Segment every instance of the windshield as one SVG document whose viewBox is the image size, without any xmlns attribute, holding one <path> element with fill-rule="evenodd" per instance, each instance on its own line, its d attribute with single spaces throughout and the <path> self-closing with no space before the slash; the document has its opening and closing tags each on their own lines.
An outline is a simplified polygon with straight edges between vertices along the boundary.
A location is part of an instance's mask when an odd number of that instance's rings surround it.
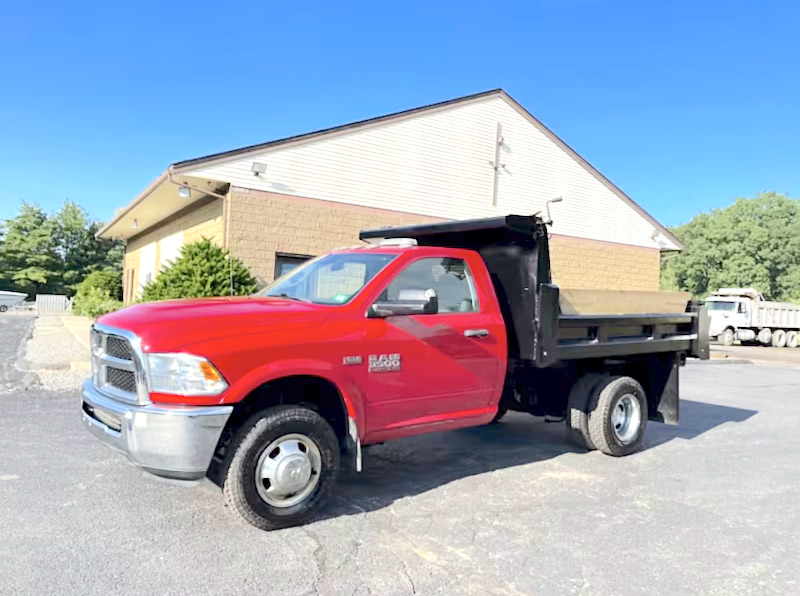
<svg viewBox="0 0 800 596">
<path fill-rule="evenodd" d="M 290 298 L 311 303 L 337 305 L 346 303 L 359 293 L 372 278 L 398 255 L 381 253 L 353 252 L 351 253 L 333 253 L 313 259 L 295 268 L 259 292 L 258 295 Z"/>
<path fill-rule="evenodd" d="M 708 311 L 728 311 L 732 312 L 735 310 L 736 302 L 711 301 L 707 301 L 706 306 Z"/>
</svg>

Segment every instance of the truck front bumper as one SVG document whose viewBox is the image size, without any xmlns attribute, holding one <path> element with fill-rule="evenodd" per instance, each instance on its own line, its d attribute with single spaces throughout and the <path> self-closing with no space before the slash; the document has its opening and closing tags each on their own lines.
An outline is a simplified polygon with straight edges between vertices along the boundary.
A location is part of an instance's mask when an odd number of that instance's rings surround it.
<svg viewBox="0 0 800 596">
<path fill-rule="evenodd" d="M 158 476 L 175 480 L 191 481 L 203 478 L 206 474 L 221 434 L 233 409 L 231 406 L 219 406 L 201 407 L 160 404 L 137 405 L 124 403 L 101 394 L 88 379 L 83 386 L 82 416 L 90 432 L 103 443 L 127 456 L 132 463 L 146 471 Z"/>
</svg>

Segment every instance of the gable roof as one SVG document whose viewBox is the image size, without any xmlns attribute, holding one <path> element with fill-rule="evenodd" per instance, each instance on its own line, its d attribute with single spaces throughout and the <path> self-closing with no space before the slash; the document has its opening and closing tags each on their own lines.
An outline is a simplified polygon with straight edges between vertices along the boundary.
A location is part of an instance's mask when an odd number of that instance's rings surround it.
<svg viewBox="0 0 800 596">
<path fill-rule="evenodd" d="M 232 160 L 279 146 L 300 144 L 356 130 L 365 129 L 395 121 L 407 119 L 421 114 L 448 108 L 456 105 L 480 101 L 490 97 L 501 97 L 526 119 L 600 182 L 654 227 L 662 235 L 681 250 L 683 246 L 680 240 L 574 150 L 507 93 L 502 89 L 498 88 L 469 95 L 338 126 L 217 153 L 173 163 L 161 176 L 127 206 L 119 211 L 106 226 L 97 233 L 101 237 L 115 222 L 148 196 L 165 179 L 188 170 Z"/>
</svg>

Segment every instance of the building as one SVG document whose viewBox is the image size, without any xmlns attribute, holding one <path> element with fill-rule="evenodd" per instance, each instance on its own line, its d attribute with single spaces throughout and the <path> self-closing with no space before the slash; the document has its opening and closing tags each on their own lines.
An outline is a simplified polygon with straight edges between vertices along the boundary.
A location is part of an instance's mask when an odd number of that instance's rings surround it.
<svg viewBox="0 0 800 596">
<path fill-rule="evenodd" d="M 102 229 L 98 236 L 125 239 L 124 296 L 129 303 L 165 263 L 177 255 L 181 245 L 208 236 L 247 264 L 263 284 L 269 282 L 303 260 L 336 247 L 356 244 L 362 228 L 546 211 L 550 200 L 561 197 L 562 201 L 549 204 L 553 220 L 551 245 L 554 279 L 561 287 L 658 290 L 660 252 L 681 249 L 679 240 L 502 90 L 495 90 L 363 121 L 173 164 Z"/>
</svg>

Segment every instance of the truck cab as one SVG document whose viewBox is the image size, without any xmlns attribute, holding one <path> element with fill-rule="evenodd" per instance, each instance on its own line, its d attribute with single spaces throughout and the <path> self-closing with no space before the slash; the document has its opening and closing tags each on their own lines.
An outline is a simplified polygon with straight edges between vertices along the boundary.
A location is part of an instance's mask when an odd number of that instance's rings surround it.
<svg viewBox="0 0 800 596">
<path fill-rule="evenodd" d="M 678 370 L 687 356 L 707 358 L 704 311 L 595 315 L 561 315 L 558 289 L 551 281 L 546 225 L 537 216 L 508 216 L 492 219 L 366 231 L 360 237 L 373 243 L 335 251 L 302 264 L 254 296 L 177 300 L 135 305 L 99 318 L 92 331 L 92 376 L 83 387 L 82 417 L 91 433 L 152 475 L 189 484 L 207 476 L 221 485 L 228 506 L 257 528 L 272 529 L 303 523 L 320 508 L 334 483 L 341 462 L 361 470 L 363 445 L 432 432 L 476 426 L 498 421 L 508 409 L 564 420 L 568 437 L 583 446 L 621 457 L 639 448 L 648 421 L 678 423 Z"/>
<path fill-rule="evenodd" d="M 734 340 L 739 329 L 747 329 L 751 327 L 751 320 L 755 303 L 764 300 L 762 295 L 754 289 L 738 288 L 724 288 L 712 293 L 706 300 L 705 305 L 708 313 L 710 337 L 715 338 L 724 345 L 731 345 Z"/>
</svg>

